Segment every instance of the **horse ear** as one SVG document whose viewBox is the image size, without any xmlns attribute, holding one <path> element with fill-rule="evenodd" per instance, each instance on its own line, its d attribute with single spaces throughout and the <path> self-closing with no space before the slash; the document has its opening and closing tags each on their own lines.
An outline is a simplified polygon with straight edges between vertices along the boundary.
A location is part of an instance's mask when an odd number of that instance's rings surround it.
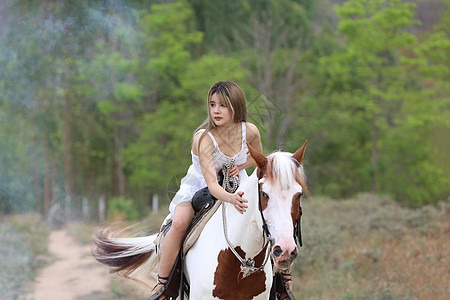
<svg viewBox="0 0 450 300">
<path fill-rule="evenodd" d="M 258 167 L 261 171 L 265 171 L 267 164 L 267 159 L 264 155 L 260 153 L 252 147 L 251 147 L 249 143 L 247 143 L 247 146 L 249 150 L 250 154 L 255 161 Z"/>
<path fill-rule="evenodd" d="M 303 161 L 303 159 L 304 153 L 308 140 L 306 140 L 302 147 L 296 151 L 293 155 L 293 159 L 294 157 L 301 165 Z"/>
</svg>

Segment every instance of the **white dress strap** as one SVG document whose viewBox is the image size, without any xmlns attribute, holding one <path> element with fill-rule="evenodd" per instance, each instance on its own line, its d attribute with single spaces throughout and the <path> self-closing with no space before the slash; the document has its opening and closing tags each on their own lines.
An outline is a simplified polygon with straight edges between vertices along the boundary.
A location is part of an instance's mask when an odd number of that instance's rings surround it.
<svg viewBox="0 0 450 300">
<path fill-rule="evenodd" d="M 212 140 L 214 144 L 215 148 L 218 148 L 218 144 L 215 139 L 213 135 L 208 130 L 207 133 L 210 137 Z M 194 137 L 195 136 L 200 133 L 202 133 L 206 131 L 206 129 L 200 129 L 194 133 Z"/>
<path fill-rule="evenodd" d="M 199 133 L 201 133 L 205 131 L 205 129 L 200 129 L 194 133 L 194 137 L 195 136 Z"/>
<path fill-rule="evenodd" d="M 242 126 L 242 144 L 245 144 L 246 142 L 246 122 L 244 121 L 241 122 Z"/>
<path fill-rule="evenodd" d="M 215 148 L 218 148 L 218 144 L 215 139 L 213 135 L 209 130 L 207 133 L 211 138 L 214 144 Z"/>
</svg>

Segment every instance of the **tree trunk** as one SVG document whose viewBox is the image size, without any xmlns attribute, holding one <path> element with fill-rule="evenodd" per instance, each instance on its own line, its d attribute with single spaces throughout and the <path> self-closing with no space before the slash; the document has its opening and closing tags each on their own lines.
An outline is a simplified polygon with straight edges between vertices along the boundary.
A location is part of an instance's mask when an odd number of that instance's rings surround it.
<svg viewBox="0 0 450 300">
<path fill-rule="evenodd" d="M 43 142 L 44 166 L 44 213 L 46 217 L 48 213 L 50 208 L 51 196 L 50 175 L 50 162 L 48 144 L 48 140 L 44 133 Z"/>
<path fill-rule="evenodd" d="M 119 132 L 120 128 L 119 127 L 114 125 L 113 127 L 114 141 L 114 158 L 117 176 L 117 183 L 118 191 L 120 196 L 123 197 L 125 196 L 125 177 L 123 172 L 122 151 L 122 144 L 120 134 Z"/>
<path fill-rule="evenodd" d="M 71 111 L 71 98 L 69 93 L 68 86 L 66 86 L 63 101 L 63 134 L 64 176 L 64 188 L 68 206 L 72 211 L 77 218 L 79 214 L 79 206 L 76 200 L 76 196 L 75 192 L 76 188 L 75 183 L 73 162 L 73 148 L 72 150 L 73 139 Z"/>
<path fill-rule="evenodd" d="M 377 123 L 377 119 L 379 119 L 375 116 L 374 116 L 371 121 L 371 140 L 372 144 L 371 163 L 371 191 L 372 193 L 376 193 L 377 187 L 377 177 L 376 175 L 377 171 L 378 157 L 377 144 L 379 133 L 379 129 Z"/>
<path fill-rule="evenodd" d="M 34 154 L 34 190 L 36 207 L 36 211 L 41 214 L 43 215 L 42 199 L 41 194 L 40 182 L 40 178 L 41 178 L 39 170 L 40 170 L 39 165 L 40 158 L 38 156 L 38 151 L 35 151 Z M 34 141 L 35 149 L 39 149 L 38 141 L 37 132 L 35 134 Z"/>
<path fill-rule="evenodd" d="M 51 189 L 51 203 L 54 204 L 58 203 L 57 186 L 57 165 L 56 161 L 57 161 L 56 155 L 57 155 L 55 150 L 51 148 L 51 171 L 50 175 Z"/>
<path fill-rule="evenodd" d="M 64 163 L 64 185 L 66 196 L 69 202 L 72 214 L 74 218 L 79 218 L 81 211 L 81 204 L 77 197 L 77 174 L 75 164 L 76 155 L 74 146 L 74 134 L 73 132 L 74 122 L 72 114 L 73 110 L 73 95 L 71 91 L 72 81 L 73 63 L 70 61 L 65 61 L 65 68 L 66 68 L 63 82 L 65 82 L 65 87 L 63 101 L 63 135 Z M 71 27 L 66 27 L 65 39 L 68 44 L 71 39 Z M 66 53 L 65 57 L 70 57 L 70 53 Z"/>
<path fill-rule="evenodd" d="M 51 205 L 60 204 L 58 200 L 57 189 L 58 184 L 57 179 L 57 169 L 58 171 L 57 162 L 58 158 L 57 156 L 57 152 L 54 147 L 50 146 L 49 148 L 50 152 L 50 177 L 51 201 Z M 50 105 L 51 107 L 55 107 L 55 103 L 56 83 L 55 84 L 56 77 L 55 73 L 51 70 L 49 74 L 50 78 L 50 85 L 51 97 L 49 97 Z M 54 112 L 51 113 L 55 114 Z"/>
<path fill-rule="evenodd" d="M 43 209 L 44 216 L 47 216 L 48 212 L 50 208 L 51 197 L 50 174 L 50 160 L 48 140 L 47 134 L 48 136 L 47 128 L 44 128 L 42 134 L 43 159 L 44 181 L 44 205 Z M 45 87 L 41 87 L 40 92 L 40 110 L 42 113 L 40 117 L 41 118 L 47 114 L 47 98 L 46 100 L 47 95 Z"/>
<path fill-rule="evenodd" d="M 109 170 L 110 174 L 110 193 L 111 197 L 115 197 L 119 195 L 118 192 L 118 188 L 116 182 L 117 182 L 117 178 L 116 165 L 114 156 L 113 154 L 110 158 L 110 166 Z"/>
<path fill-rule="evenodd" d="M 293 110 L 292 104 L 295 100 L 296 94 L 300 92 L 302 88 L 302 81 L 297 78 L 295 71 L 298 70 L 298 62 L 301 52 L 302 40 L 298 40 L 297 44 L 292 47 L 294 53 L 288 57 L 289 65 L 282 73 L 277 68 L 277 62 L 272 55 L 287 46 L 286 45 L 286 40 L 290 33 L 288 28 L 284 29 L 280 32 L 276 33 L 276 21 L 272 12 L 268 11 L 265 19 L 263 20 L 256 16 L 252 17 L 252 35 L 250 40 L 243 38 L 237 38 L 242 42 L 244 47 L 252 49 L 261 56 L 261 63 L 257 63 L 254 67 L 250 64 L 249 69 L 255 68 L 250 77 L 251 83 L 264 95 L 263 99 L 266 111 L 265 118 L 268 125 L 265 132 L 265 144 L 268 149 L 274 149 L 281 146 L 284 137 L 290 126 L 297 116 L 292 114 Z M 279 35 L 275 43 L 272 38 L 274 35 Z"/>
<path fill-rule="evenodd" d="M 48 140 L 48 135 L 47 128 L 43 128 L 42 133 L 43 159 L 44 167 L 43 165 L 44 173 L 44 197 L 43 210 L 44 216 L 47 216 L 50 206 L 51 197 L 50 174 L 50 160 Z M 47 89 L 45 85 L 42 85 L 39 91 L 40 103 L 39 111 L 41 112 L 40 119 L 48 113 L 47 108 Z M 41 7 L 41 16 L 44 20 L 47 16 L 47 3 L 44 1 Z M 41 56 L 42 61 L 45 61 L 46 52 L 42 47 Z"/>
</svg>

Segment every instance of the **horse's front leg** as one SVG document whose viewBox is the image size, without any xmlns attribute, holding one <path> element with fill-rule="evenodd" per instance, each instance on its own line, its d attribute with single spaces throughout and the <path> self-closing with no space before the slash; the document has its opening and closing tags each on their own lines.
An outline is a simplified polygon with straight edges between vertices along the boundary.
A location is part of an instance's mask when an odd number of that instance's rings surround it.
<svg viewBox="0 0 450 300">
<path fill-rule="evenodd" d="M 195 267 L 191 267 L 189 273 L 190 271 L 190 276 L 189 284 L 190 288 L 189 293 L 189 299 L 192 300 L 198 300 L 196 299 L 202 300 L 202 299 L 206 300 L 215 299 L 212 294 L 214 287 L 212 281 L 211 276 L 204 266 L 198 265 Z"/>
</svg>

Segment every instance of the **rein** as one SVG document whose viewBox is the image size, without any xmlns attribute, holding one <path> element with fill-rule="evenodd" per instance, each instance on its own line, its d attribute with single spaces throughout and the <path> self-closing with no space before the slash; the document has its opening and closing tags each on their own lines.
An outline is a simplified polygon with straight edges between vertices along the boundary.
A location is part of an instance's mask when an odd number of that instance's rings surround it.
<svg viewBox="0 0 450 300">
<path fill-rule="evenodd" d="M 234 193 L 237 189 L 239 187 L 239 183 L 238 179 L 235 178 L 237 177 L 231 177 L 231 181 L 230 178 L 230 172 L 233 167 L 234 167 L 235 163 L 234 157 L 230 163 L 224 163 L 222 167 L 222 169 L 224 176 L 222 186 L 227 192 Z"/>
<path fill-rule="evenodd" d="M 258 178 L 258 202 L 259 210 L 263 224 L 263 231 L 265 235 L 265 237 L 269 240 L 271 239 L 271 235 L 268 228 L 266 221 L 263 215 L 262 205 L 261 204 L 261 190 L 259 182 L 262 178 L 262 172 L 260 171 Z"/>
<path fill-rule="evenodd" d="M 261 197 L 259 182 L 258 183 L 258 195 L 259 209 L 263 223 L 263 236 L 264 240 L 263 245 L 261 251 L 266 250 L 264 261 L 260 267 L 255 267 L 255 261 L 250 258 L 246 260 L 239 255 L 232 244 L 229 240 L 227 232 L 226 212 L 224 203 L 222 203 L 222 212 L 224 235 L 229 248 L 235 256 L 241 263 L 241 271 L 243 274 L 243 278 L 260 271 L 264 268 L 270 256 L 270 247 L 267 247 L 269 243 L 270 239 L 270 233 L 267 226 L 265 219 L 262 213 L 261 201 L 260 197 Z M 223 187 L 226 191 L 231 192 L 235 192 L 238 187 L 238 183 L 236 178 L 233 178 L 233 183 L 232 187 L 230 186 L 229 173 L 231 169 L 234 165 L 234 159 L 228 164 L 223 165 L 224 176 Z M 262 177 L 262 173 L 260 173 L 259 180 Z"/>
</svg>

